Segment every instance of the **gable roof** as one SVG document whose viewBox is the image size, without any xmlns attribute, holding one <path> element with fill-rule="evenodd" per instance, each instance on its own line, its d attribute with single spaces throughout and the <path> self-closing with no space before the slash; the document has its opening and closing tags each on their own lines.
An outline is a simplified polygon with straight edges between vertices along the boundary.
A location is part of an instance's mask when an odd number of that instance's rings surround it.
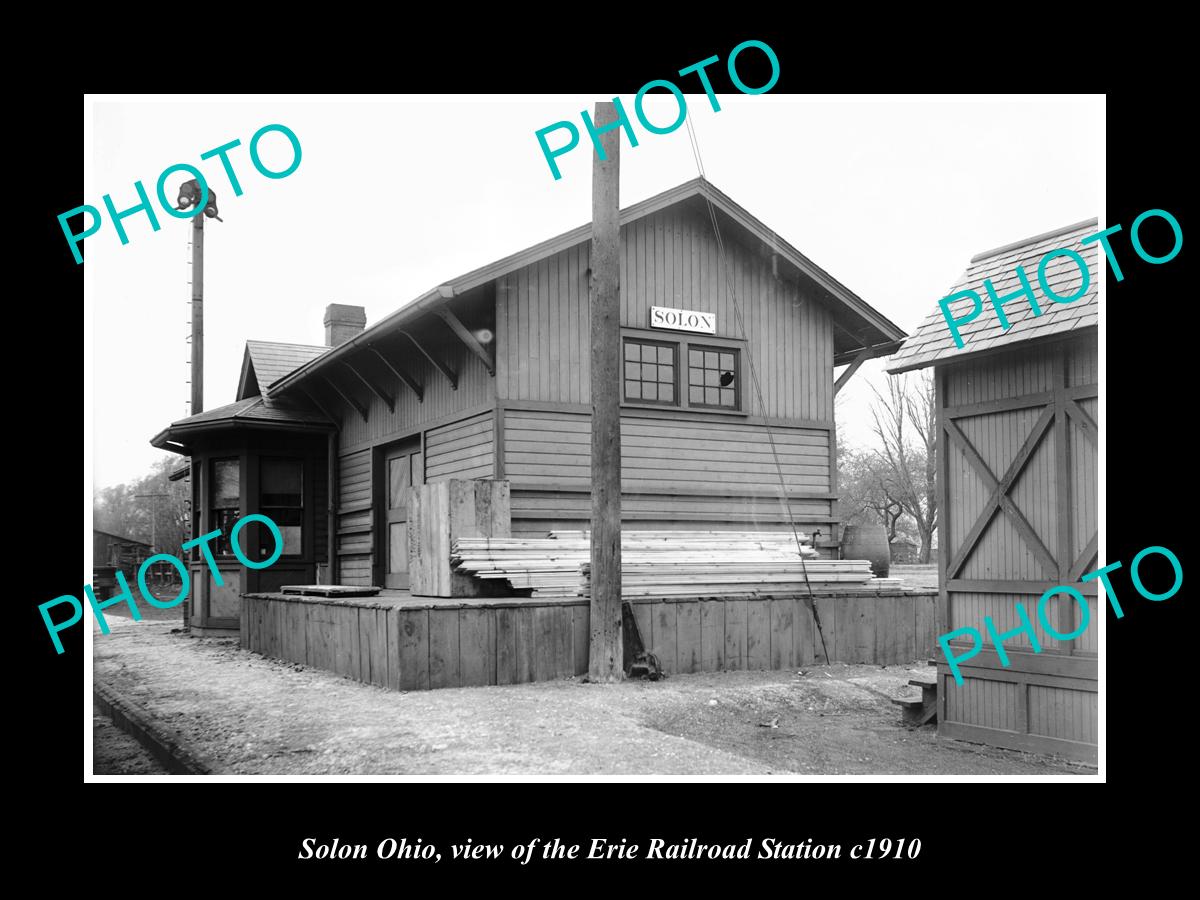
<svg viewBox="0 0 1200 900">
<path fill-rule="evenodd" d="M 247 340 L 246 344 L 236 399 L 240 401 L 249 397 L 260 395 L 265 387 L 326 352 L 330 347 L 277 342 Z"/>
<path fill-rule="evenodd" d="M 835 365 L 850 361 L 860 350 L 873 348 L 878 356 L 893 352 L 906 333 L 705 179 L 696 178 L 619 211 L 620 226 L 668 207 L 693 200 L 710 202 L 723 228 L 732 225 L 766 245 L 785 262 L 809 280 L 832 309 L 835 325 Z M 443 283 L 421 295 L 341 345 L 309 361 L 269 385 L 258 379 L 268 397 L 289 389 L 316 372 L 349 356 L 361 347 L 421 317 L 446 308 L 453 299 L 523 267 L 591 239 L 591 222 Z"/>
<path fill-rule="evenodd" d="M 974 290 L 982 300 L 982 312 L 972 321 L 958 326 L 964 346 L 958 349 L 939 304 L 891 359 L 886 371 L 893 374 L 959 360 L 987 351 L 1097 326 L 1098 322 L 1098 284 L 1102 276 L 1096 243 L 1082 247 L 1078 241 L 1098 231 L 1098 219 L 1092 218 L 973 256 L 966 271 L 944 296 L 963 290 Z M 1046 253 L 1063 247 L 1079 253 L 1088 265 L 1089 285 L 1084 295 L 1071 303 L 1058 303 L 1045 296 L 1038 282 L 1037 271 L 1040 260 Z M 983 281 L 989 278 L 997 295 L 1002 298 L 1020 289 L 1016 266 L 1022 266 L 1037 297 L 1042 314 L 1036 317 L 1027 301 L 1021 296 L 1002 306 L 1011 328 L 1005 331 L 988 298 Z M 1071 296 L 1079 290 L 1082 277 L 1078 266 L 1070 257 L 1058 257 L 1046 266 L 1046 282 L 1059 296 Z M 971 298 L 963 298 L 950 303 L 951 316 L 964 316 L 974 307 Z"/>
<path fill-rule="evenodd" d="M 102 535 L 106 537 L 111 538 L 124 543 L 134 544 L 148 548 L 152 548 L 149 543 L 120 535 L 100 529 L 93 528 L 94 535 Z"/>
</svg>

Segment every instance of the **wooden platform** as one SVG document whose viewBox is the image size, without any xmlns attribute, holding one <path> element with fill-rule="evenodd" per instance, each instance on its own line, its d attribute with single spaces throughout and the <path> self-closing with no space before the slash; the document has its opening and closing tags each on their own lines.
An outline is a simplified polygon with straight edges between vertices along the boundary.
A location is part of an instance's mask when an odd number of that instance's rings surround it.
<svg viewBox="0 0 1200 900">
<path fill-rule="evenodd" d="M 269 656 L 328 670 L 357 680 L 399 690 L 522 683 L 586 674 L 590 603 L 582 598 L 428 598 L 389 589 L 372 598 L 250 594 L 242 598 L 241 647 Z M 778 670 L 826 662 L 811 616 L 801 596 L 747 598 L 631 598 L 643 639 L 668 674 L 749 669 Z M 816 596 L 830 662 L 891 665 L 929 656 L 935 649 L 935 591 L 851 591 Z"/>
</svg>

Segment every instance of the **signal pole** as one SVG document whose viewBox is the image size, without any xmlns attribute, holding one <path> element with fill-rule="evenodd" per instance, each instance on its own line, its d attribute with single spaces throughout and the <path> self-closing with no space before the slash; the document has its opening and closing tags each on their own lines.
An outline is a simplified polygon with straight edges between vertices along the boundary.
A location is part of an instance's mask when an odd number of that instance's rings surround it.
<svg viewBox="0 0 1200 900">
<path fill-rule="evenodd" d="M 194 415 L 203 411 L 203 270 L 204 215 L 195 215 L 192 220 L 193 233 L 192 238 L 192 298 L 191 321 L 191 399 L 190 414 Z"/>
</svg>

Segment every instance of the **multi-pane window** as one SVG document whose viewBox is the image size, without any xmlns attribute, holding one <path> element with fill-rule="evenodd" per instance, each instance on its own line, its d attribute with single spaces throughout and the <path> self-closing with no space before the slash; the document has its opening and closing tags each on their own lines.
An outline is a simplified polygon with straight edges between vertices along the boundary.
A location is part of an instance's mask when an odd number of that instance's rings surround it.
<svg viewBox="0 0 1200 900">
<path fill-rule="evenodd" d="M 241 514 L 240 501 L 240 460 L 236 458 L 212 459 L 211 464 L 210 497 L 210 507 L 212 519 L 209 530 L 220 530 L 220 535 L 212 541 L 213 552 L 217 555 L 232 555 L 230 537 L 233 528 Z"/>
<path fill-rule="evenodd" d="M 663 405 L 678 405 L 677 376 L 677 361 L 678 345 L 673 343 L 625 338 L 624 344 L 624 397 L 625 401 Z"/>
<path fill-rule="evenodd" d="M 297 556 L 303 554 L 303 460 L 295 459 L 266 457 L 261 460 L 260 479 L 260 511 L 276 524 L 283 539 L 282 556 Z M 275 549 L 274 538 L 266 527 L 260 525 L 258 529 L 261 552 L 268 557 L 273 554 Z"/>
<path fill-rule="evenodd" d="M 689 344 L 688 355 L 688 404 L 692 407 L 702 406 L 735 409 L 739 407 L 738 361 L 736 349 L 708 347 Z"/>
</svg>

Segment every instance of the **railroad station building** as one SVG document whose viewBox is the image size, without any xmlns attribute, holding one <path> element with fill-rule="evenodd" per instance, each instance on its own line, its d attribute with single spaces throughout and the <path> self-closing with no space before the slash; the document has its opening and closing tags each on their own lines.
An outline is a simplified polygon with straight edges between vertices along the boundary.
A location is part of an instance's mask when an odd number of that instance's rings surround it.
<svg viewBox="0 0 1200 900">
<path fill-rule="evenodd" d="M 508 480 L 513 535 L 535 535 L 553 529 L 587 528 L 590 514 L 589 223 L 446 282 L 367 327 L 363 308 L 335 302 L 327 308 L 323 346 L 248 340 L 234 402 L 175 422 L 153 438 L 153 445 L 191 458 L 195 535 L 220 529 L 226 537 L 238 517 L 262 512 L 279 525 L 285 544 L 280 560 L 260 571 L 239 564 L 224 537 L 212 546 L 225 584 L 217 586 L 199 554 L 189 560 L 193 586 L 190 613 L 194 630 L 238 628 L 240 595 L 298 582 L 408 588 L 405 488 L 451 478 Z M 622 515 L 628 527 L 640 529 L 781 530 L 789 527 L 781 486 L 798 528 L 820 535 L 818 545 L 835 545 L 841 535 L 836 492 L 835 368 L 896 352 L 905 336 L 901 329 L 710 183 L 698 178 L 620 211 L 620 289 L 622 346 Z M 243 530 L 245 553 L 269 556 L 274 546 L 265 528 L 253 523 Z M 719 253 L 710 213 L 719 224 L 726 254 Z"/>
</svg>

